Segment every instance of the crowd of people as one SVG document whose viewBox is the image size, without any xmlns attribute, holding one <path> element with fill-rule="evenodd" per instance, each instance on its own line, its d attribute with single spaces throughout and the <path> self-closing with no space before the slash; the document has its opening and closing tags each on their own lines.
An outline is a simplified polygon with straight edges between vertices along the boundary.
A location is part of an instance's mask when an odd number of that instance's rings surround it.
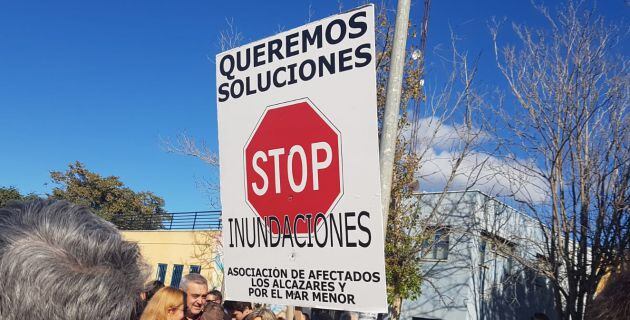
<svg viewBox="0 0 630 320">
<path fill-rule="evenodd" d="M 138 245 L 124 239 L 114 226 L 92 213 L 89 209 L 63 201 L 37 200 L 28 202 L 13 202 L 0 210 L 0 320 L 35 319 L 60 320 L 81 320 L 90 319 L 115 320 L 284 320 L 266 308 L 239 301 L 224 301 L 220 291 L 209 290 L 207 280 L 199 274 L 190 274 L 183 276 L 179 288 L 165 287 L 159 280 L 144 284 L 148 278 L 148 269 L 142 258 Z M 602 293 L 596 298 L 590 313 L 593 319 L 621 319 L 630 312 L 630 299 L 626 298 L 630 286 L 630 273 L 625 272 L 613 277 Z M 312 320 L 333 320 L 327 312 L 318 313 L 314 308 L 311 312 Z M 358 314 L 345 311 L 334 318 L 340 320 L 358 320 Z M 308 320 L 308 314 L 296 311 L 296 320 Z M 546 315 L 537 315 L 531 319 L 547 319 Z"/>
<path fill-rule="evenodd" d="M 139 316 L 139 320 L 261 320 L 277 320 L 274 313 L 264 308 L 254 309 L 250 302 L 230 301 L 223 301 L 222 292 L 217 290 L 208 290 L 208 282 L 202 275 L 191 273 L 183 277 L 178 288 L 166 287 L 159 281 L 149 282 L 140 294 L 143 304 Z"/>
</svg>

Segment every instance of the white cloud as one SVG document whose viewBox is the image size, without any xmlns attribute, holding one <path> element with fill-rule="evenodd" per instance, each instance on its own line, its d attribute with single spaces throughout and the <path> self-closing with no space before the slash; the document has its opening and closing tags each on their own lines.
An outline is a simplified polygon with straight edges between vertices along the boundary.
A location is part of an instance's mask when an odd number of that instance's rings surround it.
<svg viewBox="0 0 630 320">
<path fill-rule="evenodd" d="M 442 191 L 447 183 L 451 179 L 449 190 L 461 190 L 468 187 L 485 192 L 491 195 L 506 196 L 511 196 L 518 200 L 540 203 L 547 199 L 544 181 L 535 174 L 539 170 L 532 161 L 516 160 L 507 160 L 493 154 L 487 154 L 476 151 L 470 151 L 463 155 L 463 159 L 454 173 L 453 169 L 462 154 L 462 149 L 465 141 L 470 140 L 476 133 L 475 144 L 481 144 L 489 142 L 489 134 L 473 128 L 472 133 L 463 126 L 458 124 L 448 125 L 433 117 L 427 117 L 418 120 L 417 149 L 424 154 L 422 164 L 417 174 L 421 191 Z M 410 133 L 405 133 L 405 137 L 409 137 Z"/>
</svg>

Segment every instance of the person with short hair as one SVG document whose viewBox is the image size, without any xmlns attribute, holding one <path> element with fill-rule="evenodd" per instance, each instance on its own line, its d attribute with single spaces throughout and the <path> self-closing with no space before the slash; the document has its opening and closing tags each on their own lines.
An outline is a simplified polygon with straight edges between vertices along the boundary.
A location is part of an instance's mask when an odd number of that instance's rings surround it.
<svg viewBox="0 0 630 320">
<path fill-rule="evenodd" d="M 223 299 L 221 291 L 215 289 L 208 292 L 207 298 L 207 302 L 212 302 L 217 304 L 222 305 L 223 301 Z"/>
<path fill-rule="evenodd" d="M 532 317 L 531 319 L 534 320 L 550 320 L 549 318 L 546 314 L 542 313 L 535 313 Z"/>
<path fill-rule="evenodd" d="M 0 320 L 36 319 L 57 320 L 82 320 L 86 319 L 117 320 L 134 318 L 141 307 L 140 294 L 147 277 L 148 268 L 142 261 L 139 246 L 135 243 L 125 240 L 114 226 L 91 212 L 88 208 L 63 201 L 40 200 L 25 202 L 13 202 L 0 210 Z"/>
<path fill-rule="evenodd" d="M 359 314 L 356 312 L 349 311 L 345 311 L 343 312 L 342 312 L 339 319 L 342 320 L 358 320 L 359 318 Z"/>
<path fill-rule="evenodd" d="M 182 320 L 184 317 L 185 293 L 178 289 L 170 287 L 163 287 L 157 291 L 153 297 L 149 301 L 139 320 Z"/>
<path fill-rule="evenodd" d="M 208 293 L 207 300 L 207 306 L 211 304 L 215 304 L 220 305 L 223 311 L 223 319 L 226 320 L 230 320 L 232 319 L 231 315 L 223 306 L 223 297 L 221 291 L 214 289 Z"/>
<path fill-rule="evenodd" d="M 208 292 L 208 283 L 204 276 L 196 273 L 190 273 L 181 278 L 180 289 L 186 293 L 186 306 L 185 315 L 187 319 L 198 319 L 202 314 L 206 304 L 206 300 Z"/>
<path fill-rule="evenodd" d="M 236 320 L 242 320 L 250 314 L 253 310 L 252 306 L 250 302 L 234 301 L 225 301 L 224 306 L 232 316 Z"/>
<path fill-rule="evenodd" d="M 228 320 L 232 318 L 230 317 L 226 317 L 226 313 L 224 311 L 223 307 L 219 304 L 212 302 L 208 302 L 204 311 L 200 319 L 203 320 Z"/>
</svg>

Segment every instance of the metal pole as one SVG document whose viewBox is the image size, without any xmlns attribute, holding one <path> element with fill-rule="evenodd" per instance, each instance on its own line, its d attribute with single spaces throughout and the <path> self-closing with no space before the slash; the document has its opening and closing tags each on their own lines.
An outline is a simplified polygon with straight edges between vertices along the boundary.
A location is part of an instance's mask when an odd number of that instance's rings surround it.
<svg viewBox="0 0 630 320">
<path fill-rule="evenodd" d="M 393 46 L 391 55 L 390 70 L 388 81 L 386 100 L 379 154 L 380 160 L 381 192 L 381 196 L 383 213 L 383 222 L 384 234 L 386 234 L 391 197 L 391 193 L 393 173 L 393 165 L 397 139 L 397 134 L 402 88 L 402 82 L 404 74 L 405 56 L 408 30 L 408 26 L 410 7 L 410 0 L 398 0 Z"/>
</svg>

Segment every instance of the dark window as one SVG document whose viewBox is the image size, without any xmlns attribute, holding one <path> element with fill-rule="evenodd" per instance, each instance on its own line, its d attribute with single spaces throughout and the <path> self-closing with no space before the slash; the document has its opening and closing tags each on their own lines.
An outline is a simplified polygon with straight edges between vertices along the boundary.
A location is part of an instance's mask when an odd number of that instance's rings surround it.
<svg viewBox="0 0 630 320">
<path fill-rule="evenodd" d="M 423 243 L 422 253 L 424 253 L 423 257 L 424 259 L 439 260 L 447 260 L 449 251 L 449 231 L 450 231 L 448 227 L 427 227 L 426 231 L 427 233 L 427 237 Z"/>
<path fill-rule="evenodd" d="M 201 270 L 201 266 L 197 265 L 191 265 L 189 269 L 189 273 L 194 273 L 199 274 Z"/>
<path fill-rule="evenodd" d="M 179 288 L 179 285 L 182 277 L 183 269 L 184 265 L 175 264 L 173 270 L 170 286 L 174 288 Z"/>
<path fill-rule="evenodd" d="M 158 280 L 164 283 L 167 270 L 167 264 L 159 263 L 157 269 L 156 280 Z"/>
</svg>

